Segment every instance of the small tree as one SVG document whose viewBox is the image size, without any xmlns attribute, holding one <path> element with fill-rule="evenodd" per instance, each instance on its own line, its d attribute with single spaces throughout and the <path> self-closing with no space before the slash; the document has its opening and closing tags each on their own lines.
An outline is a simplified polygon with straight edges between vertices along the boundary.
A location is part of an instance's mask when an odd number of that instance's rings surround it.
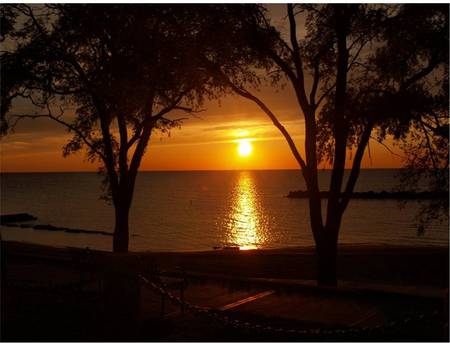
<svg viewBox="0 0 450 343">
<path fill-rule="evenodd" d="M 429 6 L 413 8 L 409 6 L 341 5 L 295 5 L 287 4 L 288 40 L 284 40 L 284 32 L 280 32 L 270 24 L 269 18 L 247 32 L 247 43 L 257 54 L 260 59 L 273 66 L 268 75 L 273 81 L 286 80 L 293 90 L 305 123 L 304 158 L 294 140 L 273 111 L 254 93 L 250 92 L 245 78 L 230 77 L 225 70 L 211 61 L 210 69 L 236 93 L 252 101 L 260 107 L 284 136 L 302 172 L 309 195 L 310 222 L 318 258 L 318 284 L 336 285 L 336 267 L 337 245 L 342 218 L 359 175 L 362 158 L 371 136 L 376 128 L 380 142 L 389 133 L 396 131 L 399 138 L 408 130 L 417 108 L 423 105 L 413 96 L 428 94 L 424 81 L 448 62 L 448 35 L 448 14 L 443 7 Z M 322 161 L 328 161 L 332 166 L 327 203 L 324 218 L 318 176 L 318 164 Z M 408 60 L 405 65 L 394 70 L 385 67 L 382 62 L 390 49 L 399 47 L 399 51 L 390 50 L 398 56 L 393 61 Z M 344 182 L 344 173 L 348 148 L 356 148 L 348 180 Z M 305 20 L 306 37 L 298 40 L 297 19 L 303 13 Z M 412 52 L 401 43 L 405 38 L 407 42 L 419 42 L 413 46 L 419 49 Z M 413 18 L 414 27 L 409 24 L 410 30 L 393 30 Z M 426 35 L 433 37 L 433 44 L 427 44 Z"/>
</svg>

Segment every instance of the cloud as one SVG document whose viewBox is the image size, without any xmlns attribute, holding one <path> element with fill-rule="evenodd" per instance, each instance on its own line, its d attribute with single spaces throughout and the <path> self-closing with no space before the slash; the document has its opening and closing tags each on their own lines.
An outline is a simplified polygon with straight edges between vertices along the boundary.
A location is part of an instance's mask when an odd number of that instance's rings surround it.
<svg viewBox="0 0 450 343">
<path fill-rule="evenodd" d="M 230 124 L 228 125 L 223 125 L 211 127 L 207 127 L 202 130 L 205 131 L 216 131 L 235 130 L 239 129 L 252 128 L 256 126 L 253 124 Z M 258 125 L 261 126 L 267 126 L 264 124 L 262 125 Z"/>
</svg>

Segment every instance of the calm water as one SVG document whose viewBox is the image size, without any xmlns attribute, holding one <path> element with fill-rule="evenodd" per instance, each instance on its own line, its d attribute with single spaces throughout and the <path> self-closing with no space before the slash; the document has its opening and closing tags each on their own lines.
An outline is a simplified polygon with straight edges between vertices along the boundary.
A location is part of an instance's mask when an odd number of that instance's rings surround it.
<svg viewBox="0 0 450 343">
<path fill-rule="evenodd" d="M 238 245 L 244 248 L 270 248 L 294 246 L 308 246 L 313 244 L 309 225 L 307 201 L 302 199 L 289 199 L 285 197 L 289 191 L 305 188 L 299 171 L 210 171 L 204 172 L 143 172 L 139 174 L 130 219 L 130 250 L 210 250 L 213 246 Z M 28 212 L 38 217 L 38 223 L 74 228 L 97 229 L 112 232 L 114 214 L 112 206 L 101 200 L 100 177 L 94 173 L 34 173 L 30 174 L 1 174 L 1 213 Z M 419 204 L 412 201 L 402 208 L 396 200 L 352 200 L 344 217 L 342 225 L 341 243 L 363 243 L 423 245 L 448 245 L 448 223 L 430 225 L 423 236 L 418 236 L 414 220 Z M 106 236 L 39 231 L 28 229 L 1 227 L 2 239 L 15 240 L 62 246 L 88 247 L 106 250 L 111 250 L 111 237 Z M 391 190 L 396 184 L 393 170 L 364 170 L 357 185 L 357 191 L 379 190 Z M 328 172 L 322 172 L 321 177 L 323 189 L 327 188 Z"/>
</svg>

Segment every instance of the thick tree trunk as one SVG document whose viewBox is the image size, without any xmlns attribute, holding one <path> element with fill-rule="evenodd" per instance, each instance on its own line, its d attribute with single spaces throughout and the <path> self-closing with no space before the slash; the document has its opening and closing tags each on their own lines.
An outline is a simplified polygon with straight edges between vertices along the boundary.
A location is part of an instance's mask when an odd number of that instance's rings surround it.
<svg viewBox="0 0 450 343">
<path fill-rule="evenodd" d="M 104 304 L 105 314 L 104 314 L 106 326 L 104 328 L 106 336 L 121 341 L 131 341 L 135 340 L 139 333 L 139 311 L 141 302 L 139 281 L 136 272 L 129 268 L 129 259 L 120 258 L 115 261 L 114 265 L 109 266 L 104 272 Z M 128 196 L 126 192 L 121 192 L 121 197 L 115 204 L 115 227 L 113 239 L 113 253 L 127 253 L 129 249 L 129 213 Z"/>
<path fill-rule="evenodd" d="M 127 206 L 115 205 L 115 228 L 113 238 L 113 252 L 128 252 L 129 244 L 129 227 L 128 223 L 129 215 L 129 210 Z"/>
<path fill-rule="evenodd" d="M 323 286 L 337 286 L 337 257 L 338 237 L 337 233 L 333 230 L 328 230 L 325 228 L 321 234 L 319 239 L 316 243 L 317 265 L 317 281 L 318 285 Z"/>
</svg>

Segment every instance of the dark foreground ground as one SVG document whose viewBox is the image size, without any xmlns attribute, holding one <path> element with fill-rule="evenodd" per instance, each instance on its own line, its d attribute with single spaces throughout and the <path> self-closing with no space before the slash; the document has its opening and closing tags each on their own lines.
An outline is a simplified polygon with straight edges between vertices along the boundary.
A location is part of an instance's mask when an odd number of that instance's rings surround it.
<svg viewBox="0 0 450 343">
<path fill-rule="evenodd" d="M 385 246 L 341 246 L 338 264 L 340 284 L 337 289 L 317 288 L 314 282 L 315 268 L 313 249 L 307 248 L 253 251 L 215 251 L 188 253 L 134 253 L 123 255 L 76 249 L 54 248 L 15 242 L 2 242 L 1 259 L 1 339 L 21 341 L 138 340 L 266 341 L 331 340 L 354 341 L 369 340 L 448 341 L 448 285 L 449 261 L 447 248 L 420 248 Z M 186 301 L 184 307 L 171 300 L 168 291 Z M 163 285 L 162 292 L 154 287 Z"/>
</svg>

